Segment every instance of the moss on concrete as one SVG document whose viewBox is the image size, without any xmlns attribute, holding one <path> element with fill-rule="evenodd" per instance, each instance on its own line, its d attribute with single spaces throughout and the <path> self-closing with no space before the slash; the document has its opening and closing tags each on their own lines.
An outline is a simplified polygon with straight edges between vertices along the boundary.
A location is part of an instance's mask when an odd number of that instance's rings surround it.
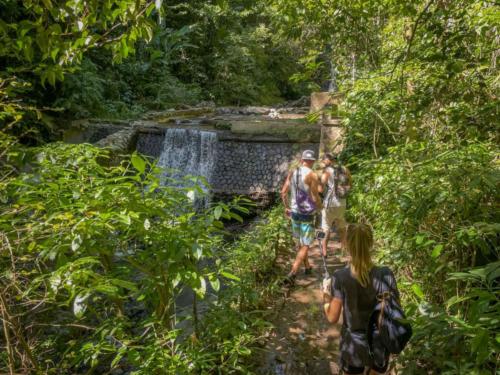
<svg viewBox="0 0 500 375">
<path fill-rule="evenodd" d="M 287 137 L 290 141 L 301 142 L 319 142 L 321 130 L 319 125 L 307 123 L 304 119 L 272 120 L 269 120 L 240 120 L 231 122 L 231 131 L 235 134 L 260 135 L 265 135 L 283 137 Z"/>
<path fill-rule="evenodd" d="M 160 123 L 165 123 L 170 122 L 173 120 L 178 119 L 195 118 L 204 115 L 213 114 L 215 110 L 214 108 L 190 108 L 192 109 L 180 110 L 166 111 L 155 114 L 150 118 Z"/>
</svg>

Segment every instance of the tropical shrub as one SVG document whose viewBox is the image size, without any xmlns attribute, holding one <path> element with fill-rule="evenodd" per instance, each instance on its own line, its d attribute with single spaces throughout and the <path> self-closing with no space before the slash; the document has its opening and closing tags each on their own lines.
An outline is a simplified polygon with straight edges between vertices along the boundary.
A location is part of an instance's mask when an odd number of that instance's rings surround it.
<svg viewBox="0 0 500 375">
<path fill-rule="evenodd" d="M 498 247 L 498 214 L 491 210 L 498 198 L 497 188 L 500 175 L 495 168 L 495 147 L 490 144 L 473 143 L 459 148 L 444 144 L 421 143 L 388 149 L 388 155 L 383 159 L 360 163 L 356 178 L 364 183 L 356 186 L 351 211 L 356 220 L 367 220 L 373 224 L 378 238 L 379 260 L 392 266 L 397 270 L 408 310 L 415 323 L 415 333 L 410 346 L 399 359 L 407 373 L 427 373 L 431 371 L 445 373 L 493 371 L 498 350 L 499 309 L 497 280 L 500 270 Z"/>
<path fill-rule="evenodd" d="M 2 309 L 6 323 L 4 335 L 12 334 L 7 343 L 8 352 L 12 357 L 16 351 L 21 351 L 23 367 L 54 372 L 56 363 L 59 371 L 76 371 L 83 366 L 93 369 L 112 360 L 115 366 L 125 354 L 140 359 L 141 349 L 135 355 L 133 348 L 140 340 L 156 339 L 147 335 L 150 330 L 163 330 L 168 337 L 175 335 L 175 299 L 182 288 L 189 287 L 201 296 L 205 294 L 207 282 L 215 279 L 214 271 L 198 265 L 203 258 L 210 257 L 222 224 L 218 221 L 222 215 L 230 217 L 231 206 L 219 206 L 204 214 L 196 215 L 185 189 L 160 185 L 158 169 L 137 155 L 115 167 L 105 167 L 98 162 L 107 158 L 109 153 L 87 145 L 52 144 L 33 151 L 35 158 L 29 165 L 31 172 L 23 173 L 2 186 L 2 217 L 0 221 L 2 240 Z M 15 369 L 22 363 L 10 357 L 10 366 Z M 136 335 L 141 326 L 143 336 L 139 339 Z M 136 314 L 145 315 L 145 319 L 136 319 Z"/>
<path fill-rule="evenodd" d="M 203 195 L 203 189 L 189 182 L 162 184 L 158 168 L 135 153 L 117 166 L 106 166 L 109 152 L 87 145 L 51 144 L 37 149 L 29 148 L 24 158 L 24 173 L 1 181 L 0 194 L 2 213 L 0 220 L 1 250 L 0 256 L 1 282 L 0 302 L 6 351 L 0 358 L 0 369 L 14 371 L 22 368 L 45 373 L 64 373 L 103 372 L 118 368 L 130 370 L 137 374 L 211 372 L 216 368 L 225 373 L 239 373 L 250 367 L 249 358 L 260 334 L 269 326 L 259 310 L 273 291 L 273 267 L 275 255 L 288 241 L 282 233 L 284 220 L 278 209 L 271 212 L 251 231 L 229 246 L 222 239 L 223 220 L 242 220 L 236 211 L 247 211 L 238 203 L 216 205 L 203 212 L 196 212 L 188 191 L 195 189 L 198 196 Z M 192 310 L 181 312 L 175 307 L 178 295 L 194 290 Z M 15 155 L 7 153 L 9 162 Z"/>
<path fill-rule="evenodd" d="M 234 243 L 225 245 L 218 261 L 220 273 L 226 280 L 221 287 L 218 298 L 214 300 L 204 319 L 200 320 L 198 329 L 199 335 L 196 340 L 192 340 L 190 348 L 193 352 L 193 372 L 210 373 L 217 367 L 219 373 L 251 373 L 260 363 L 254 359 L 259 357 L 263 335 L 272 327 L 267 320 L 266 307 L 272 305 L 280 288 L 276 285 L 279 273 L 275 263 L 278 256 L 293 246 L 287 223 L 284 217 L 282 205 L 278 205 L 264 215 L 245 233 L 240 236 Z"/>
</svg>

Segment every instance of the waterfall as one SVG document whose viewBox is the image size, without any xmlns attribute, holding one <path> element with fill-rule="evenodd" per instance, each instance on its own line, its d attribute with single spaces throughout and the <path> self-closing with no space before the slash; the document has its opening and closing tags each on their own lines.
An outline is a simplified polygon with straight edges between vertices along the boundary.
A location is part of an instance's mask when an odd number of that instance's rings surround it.
<svg viewBox="0 0 500 375">
<path fill-rule="evenodd" d="M 214 163 L 216 156 L 216 148 L 217 136 L 215 132 L 204 131 L 193 129 L 170 128 L 166 130 L 163 144 L 163 148 L 158 161 L 158 166 L 164 169 L 165 181 L 167 177 L 180 178 L 187 176 L 203 177 L 211 185 Z M 195 199 L 195 206 L 208 204 L 208 200 L 203 198 L 201 203 Z M 206 187 L 200 183 L 203 190 L 208 193 Z"/>
</svg>

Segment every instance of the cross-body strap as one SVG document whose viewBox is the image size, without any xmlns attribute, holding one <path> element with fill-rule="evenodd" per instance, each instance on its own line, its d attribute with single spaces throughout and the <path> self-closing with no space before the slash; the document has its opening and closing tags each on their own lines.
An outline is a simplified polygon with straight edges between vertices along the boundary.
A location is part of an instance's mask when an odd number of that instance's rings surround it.
<svg viewBox="0 0 500 375">
<path fill-rule="evenodd" d="M 301 167 L 299 167 L 298 169 L 297 167 L 296 180 L 295 178 L 296 191 L 299 190 L 304 191 L 302 192 L 307 192 L 307 191 L 301 188 L 299 184 L 299 183 L 301 179 Z"/>
<path fill-rule="evenodd" d="M 386 291 L 382 293 L 377 295 L 377 299 L 381 304 L 380 310 L 377 322 L 377 326 L 379 330 L 381 326 L 386 304 L 391 296 L 391 292 L 390 291 Z"/>
<path fill-rule="evenodd" d="M 376 293 L 377 291 L 377 300 L 380 304 L 380 310 L 379 315 L 377 321 L 377 325 L 379 329 L 381 325 L 386 305 L 391 297 L 395 297 L 392 289 L 392 285 L 388 285 L 388 288 L 385 290 L 383 290 L 384 280 L 383 280 L 386 275 L 383 268 L 376 268 L 376 279 L 378 283 Z M 392 279 L 391 282 L 392 284 Z"/>
<path fill-rule="evenodd" d="M 376 325 L 377 329 L 380 330 L 383 308 L 385 308 L 385 304 L 383 301 L 380 310 L 374 309 L 370 317 L 369 322 L 367 329 L 367 338 L 370 357 L 373 357 L 373 333 L 374 325 Z M 381 294 L 381 284 L 382 286 L 381 275 L 382 273 L 380 268 L 376 267 L 373 271 L 373 282 L 377 301 L 377 305 L 382 301 L 378 298 Z M 378 310 L 378 316 L 374 315 Z"/>
</svg>

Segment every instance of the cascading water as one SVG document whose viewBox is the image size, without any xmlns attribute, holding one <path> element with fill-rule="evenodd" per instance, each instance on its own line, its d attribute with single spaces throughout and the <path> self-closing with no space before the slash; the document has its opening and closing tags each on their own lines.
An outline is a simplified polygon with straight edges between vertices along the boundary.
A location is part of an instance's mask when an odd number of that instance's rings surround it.
<svg viewBox="0 0 500 375">
<path fill-rule="evenodd" d="M 209 185 L 211 183 L 214 164 L 216 157 L 216 148 L 217 136 L 215 132 L 204 131 L 193 129 L 172 128 L 166 130 L 162 151 L 158 162 L 158 166 L 164 169 L 164 183 L 169 183 L 167 178 L 181 178 L 186 176 L 203 177 Z M 192 197 L 195 201 L 195 206 L 200 207 L 206 206 L 210 201 L 205 197 L 201 199 L 197 197 Z M 199 184 L 208 195 L 206 186 L 200 182 Z"/>
</svg>

